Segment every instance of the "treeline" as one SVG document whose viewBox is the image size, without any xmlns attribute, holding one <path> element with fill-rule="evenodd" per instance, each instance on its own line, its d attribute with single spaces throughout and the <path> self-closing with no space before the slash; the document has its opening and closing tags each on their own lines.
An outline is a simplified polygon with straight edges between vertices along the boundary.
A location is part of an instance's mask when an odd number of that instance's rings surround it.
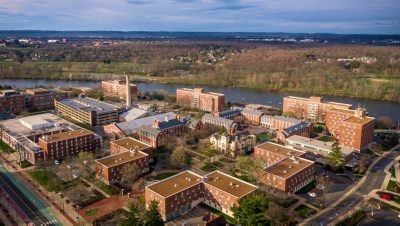
<svg viewBox="0 0 400 226">
<path fill-rule="evenodd" d="M 238 42 L 173 41 L 175 42 L 135 42 L 102 47 L 86 46 L 77 47 L 37 48 L 6 48 L 0 49 L 0 77 L 6 78 L 92 79 L 97 80 L 127 73 L 159 82 L 199 84 L 221 86 L 230 86 L 250 88 L 268 91 L 287 92 L 297 92 L 310 94 L 344 96 L 387 100 L 400 102 L 400 47 L 343 45 L 339 46 L 309 45 L 265 45 L 250 43 Z"/>
</svg>

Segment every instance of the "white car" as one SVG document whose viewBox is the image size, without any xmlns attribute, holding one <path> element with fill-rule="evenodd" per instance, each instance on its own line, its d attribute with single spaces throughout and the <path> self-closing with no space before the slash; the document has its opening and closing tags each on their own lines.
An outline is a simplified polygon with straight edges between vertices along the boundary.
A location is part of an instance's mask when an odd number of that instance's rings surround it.
<svg viewBox="0 0 400 226">
<path fill-rule="evenodd" d="M 316 197 L 316 194 L 313 192 L 308 192 L 307 194 L 311 197 Z"/>
<path fill-rule="evenodd" d="M 55 165 L 60 165 L 62 163 L 58 160 L 55 160 L 54 164 L 55 162 Z"/>
<path fill-rule="evenodd" d="M 74 174 L 72 175 L 74 179 L 77 179 L 79 176 L 79 174 L 75 173 L 77 174 Z"/>
</svg>

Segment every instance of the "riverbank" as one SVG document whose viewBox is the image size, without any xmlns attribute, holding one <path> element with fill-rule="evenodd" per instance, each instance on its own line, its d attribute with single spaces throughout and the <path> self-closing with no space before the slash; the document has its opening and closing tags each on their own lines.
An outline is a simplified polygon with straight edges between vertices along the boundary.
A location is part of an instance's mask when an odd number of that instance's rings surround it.
<svg viewBox="0 0 400 226">
<path fill-rule="evenodd" d="M 135 83 L 149 83 L 166 84 L 175 85 L 173 84 L 196 86 L 221 87 L 247 89 L 255 90 L 259 92 L 280 93 L 295 95 L 308 96 L 314 95 L 321 96 L 328 96 L 346 98 L 352 98 L 370 100 L 387 101 L 389 102 L 400 103 L 400 96 L 393 98 L 393 96 L 386 96 L 385 98 L 375 95 L 371 96 L 370 92 L 354 92 L 354 90 L 348 89 L 344 90 L 330 89 L 328 84 L 326 89 L 310 89 L 306 90 L 297 88 L 289 88 L 277 89 L 264 84 L 259 84 L 256 86 L 243 83 L 226 83 L 222 85 L 218 82 L 217 84 L 212 80 L 208 80 L 198 79 L 198 76 L 160 77 L 133 74 L 131 77 L 131 81 Z M 90 73 L 86 72 L 84 76 L 78 76 L 71 74 L 68 76 L 37 76 L 33 79 L 38 80 L 72 81 L 91 82 L 98 82 L 103 80 L 107 80 L 119 78 L 123 80 L 125 79 L 123 74 L 104 74 Z M 0 79 L 15 79 L 14 77 L 0 76 Z M 21 76 L 16 79 L 31 79 L 33 78 L 26 76 Z"/>
</svg>

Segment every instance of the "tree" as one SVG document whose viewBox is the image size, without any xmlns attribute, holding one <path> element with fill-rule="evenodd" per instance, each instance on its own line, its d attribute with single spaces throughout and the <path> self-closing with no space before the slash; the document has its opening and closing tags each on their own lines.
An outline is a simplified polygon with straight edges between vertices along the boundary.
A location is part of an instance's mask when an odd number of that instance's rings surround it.
<svg viewBox="0 0 400 226">
<path fill-rule="evenodd" d="M 177 149 L 176 147 L 170 156 L 170 158 L 175 164 L 180 165 L 178 164 L 183 164 L 187 163 L 188 156 L 187 154 L 182 147 L 178 147 Z"/>
<path fill-rule="evenodd" d="M 238 222 L 238 224 L 246 226 L 259 225 L 268 225 L 268 221 L 266 217 L 266 212 L 268 208 L 269 204 L 269 200 L 265 196 L 257 195 L 251 195 L 239 201 L 238 205 L 235 204 L 231 209 L 235 218 Z"/>
<path fill-rule="evenodd" d="M 148 208 L 145 212 L 143 218 L 143 225 L 148 226 L 163 226 L 164 224 L 164 222 L 158 210 L 158 203 L 156 200 L 152 200 Z"/>
<path fill-rule="evenodd" d="M 377 119 L 377 125 L 379 128 L 388 129 L 394 128 L 396 125 L 392 118 L 391 118 L 387 116 L 382 116 Z"/>
<path fill-rule="evenodd" d="M 334 146 L 333 145 L 332 150 L 326 157 L 325 160 L 325 164 L 343 169 L 345 166 L 345 160 L 344 155 L 339 146 Z"/>
<path fill-rule="evenodd" d="M 211 158 L 217 154 L 217 152 L 210 146 L 206 147 L 205 147 L 202 152 L 204 155 L 208 157 L 208 163 L 211 163 Z"/>
<path fill-rule="evenodd" d="M 129 210 L 128 214 L 127 219 L 123 220 L 120 224 L 122 226 L 139 226 L 143 225 L 143 223 L 141 217 L 139 213 L 140 213 L 139 208 L 137 204 L 138 203 L 131 203 L 129 207 Z"/>
<path fill-rule="evenodd" d="M 315 177 L 316 183 L 317 188 L 322 191 L 320 196 L 319 194 L 318 198 L 320 203 L 320 205 L 323 209 L 325 207 L 325 203 L 326 193 L 328 192 L 331 182 L 328 176 L 323 175 L 325 174 L 321 174 Z"/>
<path fill-rule="evenodd" d="M 267 212 L 267 216 L 270 217 L 268 218 L 278 225 L 284 224 L 285 225 L 289 225 L 290 221 L 290 219 L 288 215 L 286 213 L 285 209 L 276 202 L 277 201 L 270 200 Z"/>
<path fill-rule="evenodd" d="M 78 156 L 78 157 L 82 162 L 86 170 L 90 175 L 91 172 L 91 168 L 94 158 L 94 157 L 92 152 L 87 152 L 81 151 Z"/>
<path fill-rule="evenodd" d="M 139 168 L 136 163 L 131 163 L 133 164 L 127 164 L 123 167 L 121 172 L 122 174 L 121 182 L 124 183 L 129 183 L 135 181 L 138 177 L 140 173 L 139 170 Z"/>
</svg>

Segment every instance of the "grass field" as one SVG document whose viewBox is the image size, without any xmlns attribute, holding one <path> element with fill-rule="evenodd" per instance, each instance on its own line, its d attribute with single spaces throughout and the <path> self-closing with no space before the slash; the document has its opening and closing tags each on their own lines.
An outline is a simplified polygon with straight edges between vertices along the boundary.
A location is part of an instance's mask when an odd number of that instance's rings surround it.
<svg viewBox="0 0 400 226">
<path fill-rule="evenodd" d="M 301 205 L 295 209 L 295 212 L 300 216 L 304 218 L 308 218 L 309 217 L 316 213 L 316 211 L 315 210 L 308 207 L 304 205 Z"/>
<path fill-rule="evenodd" d="M 12 153 L 16 151 L 9 146 L 9 145 L 4 142 L 5 141 L 0 140 L 0 151 L 3 151 L 7 153 Z"/>
<path fill-rule="evenodd" d="M 325 142 L 333 142 L 335 140 L 334 137 L 327 136 L 323 136 L 317 139 L 318 140 Z"/>
<path fill-rule="evenodd" d="M 61 188 L 63 183 L 60 179 L 50 172 L 49 171 L 39 170 L 33 170 L 28 172 L 28 174 L 36 181 L 46 189 L 46 190 L 51 191 L 59 191 Z"/>
</svg>

